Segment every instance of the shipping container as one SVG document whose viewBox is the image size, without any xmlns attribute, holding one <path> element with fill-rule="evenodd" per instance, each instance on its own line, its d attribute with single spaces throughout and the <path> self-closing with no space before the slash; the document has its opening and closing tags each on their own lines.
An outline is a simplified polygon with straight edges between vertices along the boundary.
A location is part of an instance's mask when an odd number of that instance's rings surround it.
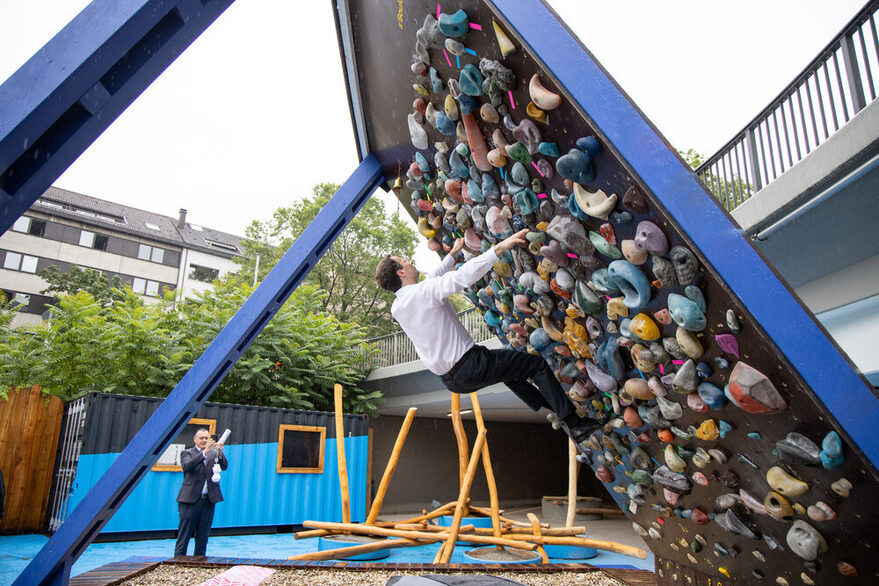
<svg viewBox="0 0 879 586">
<path fill-rule="evenodd" d="M 225 501 L 216 507 L 213 525 L 215 529 L 268 528 L 301 524 L 305 520 L 342 521 L 342 513 L 334 413 L 214 403 L 206 403 L 175 439 L 105 527 L 103 533 L 120 533 L 175 530 L 178 526 L 177 495 L 184 477 L 179 465 L 179 452 L 193 446 L 193 435 L 200 427 L 218 435 L 230 428 L 231 434 L 223 449 L 230 466 L 221 473 L 220 483 Z M 160 404 L 163 399 L 91 392 L 67 405 L 56 462 L 48 530 L 54 532 L 108 468 Z M 367 416 L 346 414 L 342 417 L 352 522 L 365 520 L 369 446 Z"/>
</svg>

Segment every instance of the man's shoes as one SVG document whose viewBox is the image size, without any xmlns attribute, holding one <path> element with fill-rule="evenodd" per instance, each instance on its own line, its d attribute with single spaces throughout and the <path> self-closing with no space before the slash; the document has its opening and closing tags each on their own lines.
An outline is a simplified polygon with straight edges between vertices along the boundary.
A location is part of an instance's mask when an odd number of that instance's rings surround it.
<svg viewBox="0 0 879 586">
<path fill-rule="evenodd" d="M 562 421 L 562 427 L 566 433 L 578 447 L 584 442 L 588 441 L 590 436 L 596 431 L 602 428 L 604 424 L 593 419 L 580 419 L 578 423 L 572 426 L 568 425 Z"/>
</svg>

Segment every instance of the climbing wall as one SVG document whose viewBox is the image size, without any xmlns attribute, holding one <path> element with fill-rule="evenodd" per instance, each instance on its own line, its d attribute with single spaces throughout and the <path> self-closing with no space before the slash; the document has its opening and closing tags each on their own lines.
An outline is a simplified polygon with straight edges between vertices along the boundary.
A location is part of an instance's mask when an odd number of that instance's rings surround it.
<svg viewBox="0 0 879 586">
<path fill-rule="evenodd" d="M 659 582 L 814 584 L 875 583 L 879 573 L 871 542 L 875 518 L 869 503 L 878 488 L 876 471 L 698 249 L 583 111 L 555 81 L 495 10 L 481 2 L 397 3 L 397 10 L 375 14 L 375 2 L 351 3 L 355 38 L 383 33 L 385 52 L 377 56 L 363 40 L 360 69 L 382 88 L 382 103 L 366 94 L 364 110 L 381 109 L 369 128 L 387 177 L 400 176 L 400 194 L 432 251 L 448 251 L 455 238 L 464 237 L 466 258 L 479 253 L 512 232 L 527 228 L 528 248 L 505 253 L 489 275 L 465 293 L 501 338 L 522 351 L 539 353 L 550 363 L 581 415 L 607 423 L 581 446 L 582 456 L 656 555 Z"/>
</svg>

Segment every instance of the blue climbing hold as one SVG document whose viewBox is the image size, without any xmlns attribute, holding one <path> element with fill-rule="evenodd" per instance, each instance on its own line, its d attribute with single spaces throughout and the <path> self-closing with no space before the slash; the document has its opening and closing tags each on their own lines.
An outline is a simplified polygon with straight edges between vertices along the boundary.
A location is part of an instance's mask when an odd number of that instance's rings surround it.
<svg viewBox="0 0 879 586">
<path fill-rule="evenodd" d="M 727 435 L 733 428 L 729 423 L 723 420 L 718 420 L 718 426 L 719 434 L 721 439 L 725 439 Z"/>
<path fill-rule="evenodd" d="M 439 15 L 438 24 L 440 31 L 447 36 L 455 38 L 465 36 L 469 28 L 469 20 L 467 14 L 461 8 L 453 14 L 448 14 L 442 13 Z"/>
<path fill-rule="evenodd" d="M 610 276 L 625 296 L 624 304 L 629 308 L 631 313 L 637 313 L 643 310 L 650 300 L 651 286 L 650 282 L 646 275 L 635 265 L 626 260 L 615 260 L 608 265 L 608 272 Z"/>
<path fill-rule="evenodd" d="M 454 149 L 449 157 L 449 161 L 453 175 L 459 179 L 466 179 L 469 175 L 469 169 L 462 159 L 460 154 Z"/>
<path fill-rule="evenodd" d="M 594 170 L 591 161 L 591 157 L 579 149 L 571 149 L 568 153 L 560 157 L 556 162 L 556 170 L 562 177 L 576 183 L 585 184 L 591 182 L 594 178 Z"/>
<path fill-rule="evenodd" d="M 520 186 L 524 186 L 530 182 L 530 177 L 528 172 L 524 165 L 520 162 L 516 162 L 513 166 L 510 174 L 514 182 Z"/>
<path fill-rule="evenodd" d="M 458 97 L 459 109 L 462 115 L 466 115 L 471 113 L 476 110 L 480 107 L 479 102 L 473 97 L 464 93 L 460 93 Z"/>
<path fill-rule="evenodd" d="M 525 188 L 514 196 L 515 201 L 519 206 L 521 213 L 526 215 L 536 212 L 539 207 L 539 200 L 534 192 L 529 188 Z"/>
<path fill-rule="evenodd" d="M 452 120 L 443 112 L 439 111 L 436 115 L 436 127 L 438 131 L 444 135 L 453 136 L 456 134 L 456 123 Z"/>
<path fill-rule="evenodd" d="M 594 157 L 600 153 L 600 144 L 594 136 L 580 137 L 576 142 L 576 147 L 586 153 L 591 157 Z"/>
<path fill-rule="evenodd" d="M 681 295 L 674 293 L 669 294 L 667 302 L 669 311 L 673 320 L 680 326 L 691 331 L 699 331 L 704 330 L 707 324 L 706 316 L 700 309 L 697 303 L 690 299 Z"/>
<path fill-rule="evenodd" d="M 498 185 L 490 173 L 484 173 L 482 176 L 481 185 L 482 191 L 485 197 L 499 197 L 500 193 Z"/>
<path fill-rule="evenodd" d="M 471 178 L 467 181 L 467 185 L 468 195 L 474 202 L 482 202 L 486 199 L 479 184 Z"/>
<path fill-rule="evenodd" d="M 820 455 L 822 466 L 827 469 L 831 469 L 836 467 L 843 463 L 844 459 L 842 442 L 840 437 L 834 430 L 827 434 L 822 442 L 822 448 Z"/>
<path fill-rule="evenodd" d="M 697 389 L 697 394 L 710 409 L 722 409 L 727 405 L 728 401 L 722 389 L 707 381 L 699 382 Z"/>
<path fill-rule="evenodd" d="M 461 68 L 459 80 L 459 84 L 462 92 L 467 95 L 477 97 L 483 95 L 483 90 L 482 86 L 484 79 L 482 74 L 476 66 L 472 64 L 467 64 Z"/>
<path fill-rule="evenodd" d="M 434 67 L 430 67 L 429 74 L 431 85 L 432 92 L 438 94 L 442 92 L 444 88 L 444 85 L 437 71 Z"/>
<path fill-rule="evenodd" d="M 420 170 L 424 173 L 429 173 L 431 169 L 427 160 L 421 152 L 416 151 L 415 157 L 415 161 Z"/>
<path fill-rule="evenodd" d="M 555 158 L 559 157 L 560 153 L 558 146 L 555 142 L 541 142 L 538 146 L 538 152 L 546 156 Z"/>
</svg>

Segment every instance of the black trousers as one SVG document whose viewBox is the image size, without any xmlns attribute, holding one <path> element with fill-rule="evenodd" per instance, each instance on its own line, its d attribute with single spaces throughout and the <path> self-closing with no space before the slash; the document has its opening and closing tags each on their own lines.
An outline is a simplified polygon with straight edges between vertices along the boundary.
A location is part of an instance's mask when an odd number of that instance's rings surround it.
<svg viewBox="0 0 879 586">
<path fill-rule="evenodd" d="M 487 386 L 497 383 L 503 383 L 535 412 L 544 406 L 563 419 L 574 413 L 575 409 L 544 359 L 540 356 L 508 349 L 491 350 L 476 344 L 456 364 L 449 373 L 441 377 L 448 389 L 456 393 L 470 393 Z"/>
<path fill-rule="evenodd" d="M 193 555 L 203 557 L 206 553 L 206 547 L 214 513 L 215 504 L 205 495 L 193 504 L 178 502 L 179 521 L 178 534 L 175 549 L 175 556 L 185 556 L 191 536 L 195 535 L 195 547 Z"/>
</svg>

